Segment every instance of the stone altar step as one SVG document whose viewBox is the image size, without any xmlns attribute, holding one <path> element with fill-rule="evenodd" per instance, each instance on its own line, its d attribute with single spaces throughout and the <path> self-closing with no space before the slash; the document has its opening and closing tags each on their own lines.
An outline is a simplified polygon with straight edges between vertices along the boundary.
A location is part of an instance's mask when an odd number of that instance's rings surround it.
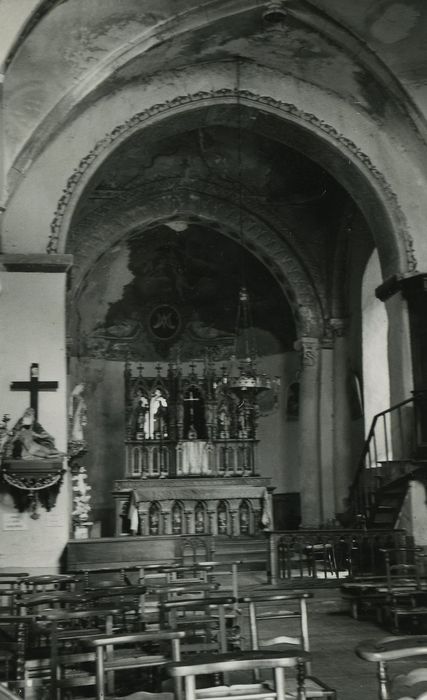
<svg viewBox="0 0 427 700">
<path fill-rule="evenodd" d="M 257 536 L 239 536 L 235 537 L 221 536 L 215 536 L 214 540 L 215 560 L 226 564 L 235 561 L 239 562 L 239 570 L 252 571 L 266 570 L 268 554 L 268 540 L 263 536 L 255 537 Z"/>
</svg>

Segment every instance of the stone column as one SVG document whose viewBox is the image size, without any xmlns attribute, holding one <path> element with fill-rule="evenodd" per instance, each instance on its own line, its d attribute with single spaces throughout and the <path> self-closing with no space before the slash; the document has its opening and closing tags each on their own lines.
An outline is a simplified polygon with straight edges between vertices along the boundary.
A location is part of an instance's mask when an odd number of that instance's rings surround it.
<svg viewBox="0 0 427 700">
<path fill-rule="evenodd" d="M 322 510 L 320 472 L 319 403 L 320 375 L 319 344 L 318 338 L 302 337 L 296 344 L 296 349 L 300 350 L 302 367 L 300 383 L 299 451 L 300 455 L 300 471 L 301 509 L 302 527 L 309 528 L 317 528 L 323 520 Z"/>
<path fill-rule="evenodd" d="M 32 255 L 6 254 L 0 256 L 0 273 L 2 288 L 0 299 L 0 387 L 2 399 L 2 412 L 10 414 L 12 427 L 30 404 L 29 392 L 25 391 L 10 391 L 10 382 L 28 380 L 30 364 L 39 363 L 40 381 L 58 381 L 57 391 L 44 391 L 39 394 L 38 405 L 39 421 L 46 431 L 54 437 L 57 448 L 63 452 L 67 451 L 67 378 L 65 324 L 65 303 L 66 273 L 72 261 L 72 257 L 67 255 Z M 40 519 L 32 520 L 28 512 L 23 513 L 20 519 L 24 532 L 12 530 L 3 531 L 1 537 L 4 559 L 10 568 L 23 568 L 38 573 L 58 571 L 60 557 L 70 536 L 71 514 L 71 493 L 68 473 L 66 474 L 54 509 L 49 513 L 43 508 L 39 509 Z M 11 499 L 6 491 L 0 505 L 0 522 L 16 513 Z"/>
<path fill-rule="evenodd" d="M 348 387 L 348 358 L 346 328 L 347 324 L 345 319 L 334 318 L 329 321 L 332 329 L 334 338 L 333 345 L 333 403 L 334 425 L 333 440 L 335 513 L 342 513 L 347 509 L 346 500 L 349 494 L 349 489 L 352 479 L 352 472 L 356 465 L 353 462 L 351 434 L 351 418 Z"/>
</svg>

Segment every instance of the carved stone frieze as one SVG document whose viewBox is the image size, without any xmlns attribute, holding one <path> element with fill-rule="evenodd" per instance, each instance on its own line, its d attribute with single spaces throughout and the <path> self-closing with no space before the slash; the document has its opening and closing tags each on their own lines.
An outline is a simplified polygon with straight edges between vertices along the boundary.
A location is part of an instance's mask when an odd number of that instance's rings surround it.
<svg viewBox="0 0 427 700">
<path fill-rule="evenodd" d="M 94 147 L 80 162 L 67 181 L 52 220 L 47 252 L 52 253 L 57 252 L 60 239 L 66 235 L 63 225 L 66 212 L 75 206 L 82 189 L 92 176 L 98 165 L 98 159 L 104 159 L 108 151 L 112 152 L 122 140 L 157 118 L 182 107 L 233 99 L 254 106 L 258 109 L 267 109 L 276 111 L 297 121 L 302 125 L 306 125 L 334 142 L 341 153 L 346 153 L 358 162 L 360 168 L 369 178 L 375 182 L 388 206 L 394 220 L 396 243 L 398 238 L 404 241 L 407 271 L 412 272 L 416 270 L 417 264 L 414 252 L 413 240 L 407 229 L 406 221 L 395 194 L 383 174 L 372 162 L 368 155 L 361 150 L 355 143 L 342 134 L 333 126 L 313 114 L 300 109 L 294 104 L 280 101 L 272 97 L 256 94 L 248 90 L 240 90 L 228 88 L 203 91 L 188 95 L 180 95 L 168 101 L 151 106 L 145 110 L 136 114 L 125 122 L 119 125 L 96 143 Z"/>
</svg>

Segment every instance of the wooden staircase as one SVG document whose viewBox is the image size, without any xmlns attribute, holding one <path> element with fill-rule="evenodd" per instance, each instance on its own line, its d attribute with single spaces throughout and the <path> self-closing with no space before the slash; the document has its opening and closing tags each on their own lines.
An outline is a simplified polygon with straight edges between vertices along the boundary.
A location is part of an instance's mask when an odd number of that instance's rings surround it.
<svg viewBox="0 0 427 700">
<path fill-rule="evenodd" d="M 385 486 L 379 488 L 375 494 L 374 501 L 372 505 L 369 519 L 367 524 L 369 528 L 382 529 L 391 529 L 395 527 L 408 489 L 411 476 L 407 475 L 393 481 Z"/>
<path fill-rule="evenodd" d="M 350 490 L 350 512 L 346 516 L 347 524 L 356 525 L 362 522 L 369 529 L 391 530 L 396 526 L 411 480 L 420 480 L 425 483 L 427 479 L 427 459 L 421 459 L 417 445 L 417 426 L 419 418 L 415 396 L 377 414 L 374 418 L 362 451 L 354 481 Z"/>
<path fill-rule="evenodd" d="M 427 479 L 427 462 L 416 462 L 408 461 L 406 464 L 406 473 L 402 476 L 391 481 L 385 485 L 379 487 L 375 494 L 368 522 L 368 527 L 378 529 L 391 529 L 395 527 L 406 495 L 411 481 L 416 480 L 426 483 Z"/>
</svg>

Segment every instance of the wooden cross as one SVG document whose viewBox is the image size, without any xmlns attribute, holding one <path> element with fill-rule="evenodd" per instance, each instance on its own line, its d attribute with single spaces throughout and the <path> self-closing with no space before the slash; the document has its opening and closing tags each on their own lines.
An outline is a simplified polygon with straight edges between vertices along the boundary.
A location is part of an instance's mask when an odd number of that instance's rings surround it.
<svg viewBox="0 0 427 700">
<path fill-rule="evenodd" d="M 12 391 L 30 391 L 30 405 L 32 409 L 34 409 L 36 421 L 38 417 L 38 395 L 40 391 L 55 391 L 58 387 L 58 382 L 54 381 L 39 381 L 39 365 L 36 363 L 32 363 L 30 369 L 30 381 L 17 381 L 11 382 L 10 387 Z"/>
</svg>

